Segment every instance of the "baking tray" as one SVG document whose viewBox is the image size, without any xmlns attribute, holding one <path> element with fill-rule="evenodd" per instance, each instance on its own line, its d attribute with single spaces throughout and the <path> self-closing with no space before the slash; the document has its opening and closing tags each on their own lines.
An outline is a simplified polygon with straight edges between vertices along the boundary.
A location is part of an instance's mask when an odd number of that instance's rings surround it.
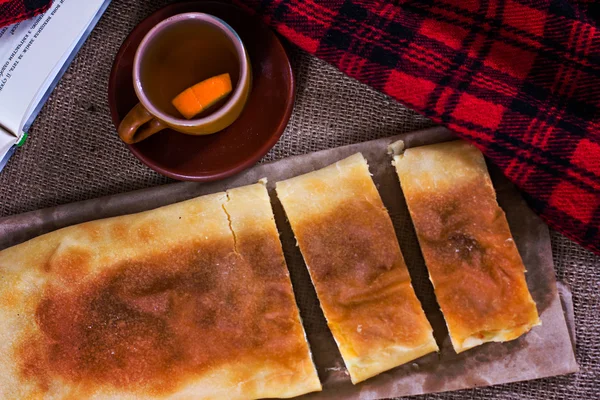
<svg viewBox="0 0 600 400">
<path fill-rule="evenodd" d="M 267 164 L 257 165 L 240 174 L 222 181 L 210 183 L 177 183 L 54 207 L 0 219 L 0 250 L 45 233 L 77 223 L 147 210 L 198 196 L 252 183 L 266 177 L 285 255 L 301 314 L 324 391 L 303 396 L 310 399 L 332 398 L 373 399 L 453 390 L 533 379 L 576 372 L 578 368 L 573 351 L 574 337 L 568 328 L 556 283 L 548 228 L 528 207 L 513 185 L 490 165 L 490 171 L 500 205 L 504 209 L 516 243 L 527 269 L 527 282 L 543 324 L 516 340 L 505 343 L 488 343 L 457 355 L 452 348 L 444 321 L 437 305 L 397 177 L 387 150 L 388 144 L 403 139 L 407 148 L 455 139 L 445 128 L 434 128 L 289 158 Z M 391 217 L 418 296 L 432 325 L 441 350 L 439 354 L 431 354 L 384 373 L 357 385 L 352 385 L 334 341 L 328 329 L 302 258 L 282 208 L 273 190 L 275 182 L 323 167 L 357 152 L 362 152 L 369 163 L 371 173 Z M 565 290 L 564 309 L 570 310 L 569 294 Z"/>
</svg>

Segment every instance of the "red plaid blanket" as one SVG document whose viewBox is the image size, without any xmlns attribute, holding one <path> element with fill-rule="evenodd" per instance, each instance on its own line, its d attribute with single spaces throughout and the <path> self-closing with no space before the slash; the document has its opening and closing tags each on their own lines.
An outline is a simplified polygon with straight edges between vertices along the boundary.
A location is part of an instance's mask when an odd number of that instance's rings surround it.
<svg viewBox="0 0 600 400">
<path fill-rule="evenodd" d="M 293 43 L 334 65 L 345 73 L 381 91 L 449 128 L 481 149 L 523 192 L 528 203 L 551 226 L 596 253 L 600 253 L 600 32 L 600 3 L 562 0 L 415 0 L 411 1 L 359 0 L 237 0 L 257 12 L 269 24 Z"/>
<path fill-rule="evenodd" d="M 370 85 L 453 130 L 461 137 L 475 144 L 521 189 L 530 205 L 549 225 L 595 252 L 600 254 L 600 30 L 600 2 L 578 0 L 369 0 L 235 0 L 240 4 L 253 10 L 285 37 L 305 50 L 331 63 L 350 76 Z M 0 26 L 48 8 L 50 0 L 0 0 Z"/>
<path fill-rule="evenodd" d="M 47 10 L 50 6 L 52 0 L 0 0 L 0 28 L 32 17 Z"/>
</svg>

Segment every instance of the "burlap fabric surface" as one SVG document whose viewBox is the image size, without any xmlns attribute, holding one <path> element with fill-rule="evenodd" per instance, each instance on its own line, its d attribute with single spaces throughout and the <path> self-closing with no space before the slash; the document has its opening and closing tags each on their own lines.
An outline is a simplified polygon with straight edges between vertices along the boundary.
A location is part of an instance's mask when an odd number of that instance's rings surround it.
<svg viewBox="0 0 600 400">
<path fill-rule="evenodd" d="M 26 145 L 16 153 L 0 176 L 0 217 L 70 202 L 123 192 L 171 182 L 138 162 L 119 140 L 110 119 L 106 96 L 108 78 L 113 59 L 126 35 L 144 17 L 169 1 L 114 0 L 108 10 L 59 84 L 32 128 Z M 430 126 L 431 122 L 381 94 L 343 75 L 329 65 L 288 46 L 289 53 L 295 70 L 298 87 L 295 109 L 289 124 L 281 140 L 265 157 L 262 162 L 410 131 Z M 435 399 L 561 399 L 600 398 L 600 258 L 553 231 L 552 242 L 557 278 L 568 283 L 572 290 L 575 310 L 577 339 L 576 357 L 582 371 L 574 375 L 419 397 Z"/>
</svg>

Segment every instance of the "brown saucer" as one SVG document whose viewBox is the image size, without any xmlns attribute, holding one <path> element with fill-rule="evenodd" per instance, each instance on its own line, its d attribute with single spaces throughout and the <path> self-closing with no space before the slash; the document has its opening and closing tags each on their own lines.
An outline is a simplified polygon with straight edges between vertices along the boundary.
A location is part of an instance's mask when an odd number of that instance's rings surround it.
<svg viewBox="0 0 600 400">
<path fill-rule="evenodd" d="M 210 1 L 195 1 L 171 4 L 155 12 L 136 26 L 124 42 L 117 55 L 111 72 L 108 89 L 108 100 L 113 122 L 117 128 L 122 119 L 138 101 L 133 88 L 132 71 L 133 60 L 137 47 L 147 32 L 159 22 L 173 15 L 186 12 L 203 12 L 219 17 L 231 25 L 241 38 L 249 54 L 253 72 L 252 90 L 246 106 L 239 118 L 228 128 L 215 134 L 203 136 L 191 136 L 167 129 L 141 142 L 128 146 L 132 153 L 153 170 L 174 179 L 194 181 L 213 181 L 233 175 L 253 165 L 273 147 L 283 133 L 293 109 L 295 82 L 287 54 L 275 34 L 256 17 L 233 5 Z"/>
</svg>

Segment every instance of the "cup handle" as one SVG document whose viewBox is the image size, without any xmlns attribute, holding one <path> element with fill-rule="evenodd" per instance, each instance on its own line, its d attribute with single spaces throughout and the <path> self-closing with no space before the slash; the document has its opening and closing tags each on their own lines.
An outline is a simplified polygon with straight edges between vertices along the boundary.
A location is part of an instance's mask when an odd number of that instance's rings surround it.
<svg viewBox="0 0 600 400">
<path fill-rule="evenodd" d="M 153 116 L 141 103 L 138 103 L 125 117 L 121 122 L 118 128 L 118 132 L 119 136 L 125 143 L 130 144 L 136 143 L 147 138 L 152 135 L 168 127 L 167 125 Z"/>
</svg>

